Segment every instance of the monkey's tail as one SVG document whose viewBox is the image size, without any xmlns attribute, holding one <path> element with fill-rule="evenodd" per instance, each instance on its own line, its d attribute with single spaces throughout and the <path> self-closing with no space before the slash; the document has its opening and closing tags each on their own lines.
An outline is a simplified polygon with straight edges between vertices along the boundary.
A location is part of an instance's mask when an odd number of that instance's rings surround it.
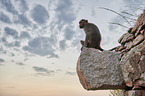
<svg viewBox="0 0 145 96">
<path fill-rule="evenodd" d="M 118 47 L 115 47 L 111 49 L 108 51 L 112 51 L 116 49 Z"/>
</svg>

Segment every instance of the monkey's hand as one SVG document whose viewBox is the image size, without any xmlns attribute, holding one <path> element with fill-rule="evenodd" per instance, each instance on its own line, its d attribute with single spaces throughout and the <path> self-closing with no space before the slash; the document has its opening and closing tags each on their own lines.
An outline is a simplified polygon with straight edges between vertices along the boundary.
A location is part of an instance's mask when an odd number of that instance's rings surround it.
<svg viewBox="0 0 145 96">
<path fill-rule="evenodd" d="M 86 41 L 81 40 L 80 42 L 82 46 L 84 46 L 84 42 Z"/>
<path fill-rule="evenodd" d="M 81 52 L 83 49 L 83 45 L 81 48 Z"/>
</svg>

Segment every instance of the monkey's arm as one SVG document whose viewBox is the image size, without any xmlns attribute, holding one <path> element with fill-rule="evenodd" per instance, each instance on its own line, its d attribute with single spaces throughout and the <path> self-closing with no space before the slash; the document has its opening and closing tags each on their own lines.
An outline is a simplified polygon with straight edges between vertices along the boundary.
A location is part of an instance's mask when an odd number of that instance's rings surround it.
<svg viewBox="0 0 145 96">
<path fill-rule="evenodd" d="M 88 47 L 89 43 L 89 41 L 90 35 L 88 34 L 86 34 L 85 42 L 84 43 L 84 47 Z"/>
</svg>

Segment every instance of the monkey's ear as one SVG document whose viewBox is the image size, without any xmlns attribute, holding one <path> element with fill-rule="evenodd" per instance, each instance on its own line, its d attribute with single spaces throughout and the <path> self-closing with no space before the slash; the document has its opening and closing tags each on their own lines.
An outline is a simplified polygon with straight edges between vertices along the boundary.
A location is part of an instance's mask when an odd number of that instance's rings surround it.
<svg viewBox="0 0 145 96">
<path fill-rule="evenodd" d="M 88 23 L 88 20 L 85 20 L 86 23 Z"/>
</svg>

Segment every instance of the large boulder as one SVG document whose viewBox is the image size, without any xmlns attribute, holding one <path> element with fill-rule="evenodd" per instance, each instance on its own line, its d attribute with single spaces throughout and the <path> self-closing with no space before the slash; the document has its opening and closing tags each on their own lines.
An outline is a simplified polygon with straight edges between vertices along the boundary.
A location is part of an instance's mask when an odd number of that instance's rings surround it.
<svg viewBox="0 0 145 96">
<path fill-rule="evenodd" d="M 119 65 L 120 59 L 119 61 L 120 57 L 119 53 L 115 52 L 105 51 L 100 52 L 99 50 L 92 48 L 86 48 L 84 47 L 78 60 L 77 67 L 77 73 L 79 77 L 81 83 L 85 89 L 90 90 L 110 89 L 123 89 L 124 87 L 124 82 L 122 73 L 121 69 Z"/>
</svg>

